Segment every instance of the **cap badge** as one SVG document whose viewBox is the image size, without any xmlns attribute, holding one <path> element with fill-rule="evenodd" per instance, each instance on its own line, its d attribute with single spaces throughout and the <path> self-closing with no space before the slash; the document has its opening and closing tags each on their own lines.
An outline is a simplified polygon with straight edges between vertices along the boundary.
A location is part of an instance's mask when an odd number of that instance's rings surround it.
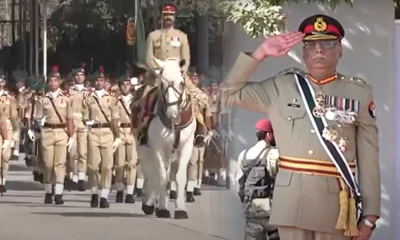
<svg viewBox="0 0 400 240">
<path fill-rule="evenodd" d="M 322 17 L 318 17 L 315 22 L 314 25 L 314 29 L 319 32 L 325 31 L 327 29 L 327 25 L 325 21 L 324 21 Z"/>
</svg>

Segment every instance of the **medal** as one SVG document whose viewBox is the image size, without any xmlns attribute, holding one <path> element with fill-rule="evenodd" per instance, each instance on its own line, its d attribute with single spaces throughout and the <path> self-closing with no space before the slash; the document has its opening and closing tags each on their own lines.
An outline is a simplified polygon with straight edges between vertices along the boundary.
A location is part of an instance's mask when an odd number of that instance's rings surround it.
<svg viewBox="0 0 400 240">
<path fill-rule="evenodd" d="M 331 127 L 327 127 L 323 130 L 322 135 L 322 137 L 326 140 L 330 142 L 332 142 L 337 139 L 338 135 L 338 132 L 334 129 Z"/>
<path fill-rule="evenodd" d="M 325 109 L 320 107 L 315 107 L 313 110 L 313 115 L 318 118 L 322 117 L 322 115 L 323 117 L 325 113 Z"/>
<path fill-rule="evenodd" d="M 325 117 L 326 119 L 331 121 L 335 121 L 339 120 L 339 115 L 337 113 L 335 108 L 328 108 L 325 113 Z"/>
<path fill-rule="evenodd" d="M 338 146 L 342 152 L 346 152 L 348 148 L 348 144 L 349 142 L 346 138 L 342 138 L 342 137 L 339 139 Z"/>
<path fill-rule="evenodd" d="M 318 92 L 315 97 L 315 101 L 317 106 L 315 107 L 324 108 L 325 108 L 325 94 L 321 93 L 323 92 Z"/>
</svg>

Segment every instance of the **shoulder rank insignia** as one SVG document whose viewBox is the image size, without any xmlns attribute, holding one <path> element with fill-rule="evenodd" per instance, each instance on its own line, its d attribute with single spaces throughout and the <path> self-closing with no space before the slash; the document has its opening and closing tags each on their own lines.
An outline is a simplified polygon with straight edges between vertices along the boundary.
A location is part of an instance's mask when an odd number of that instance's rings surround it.
<svg viewBox="0 0 400 240">
<path fill-rule="evenodd" d="M 281 76 L 289 74 L 298 74 L 302 76 L 304 76 L 307 74 L 304 71 L 298 68 L 292 67 L 293 68 L 289 68 L 282 71 L 278 73 L 278 75 L 282 75 Z"/>
</svg>

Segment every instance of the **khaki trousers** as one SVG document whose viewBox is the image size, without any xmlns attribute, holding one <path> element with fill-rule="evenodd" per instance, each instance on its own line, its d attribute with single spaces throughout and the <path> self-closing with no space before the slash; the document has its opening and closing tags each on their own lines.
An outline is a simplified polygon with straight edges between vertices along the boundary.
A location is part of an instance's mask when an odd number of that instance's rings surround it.
<svg viewBox="0 0 400 240">
<path fill-rule="evenodd" d="M 60 129 L 42 128 L 42 134 L 41 145 L 42 149 L 44 164 L 43 175 L 43 179 L 45 184 L 52 183 L 52 179 L 57 183 L 64 184 L 64 178 L 66 173 L 66 169 L 67 146 L 68 136 L 64 129 Z M 55 176 L 53 177 L 53 172 Z"/>
<path fill-rule="evenodd" d="M 115 166 L 116 183 L 124 183 L 124 173 L 126 173 L 126 185 L 135 185 L 136 179 L 137 158 L 138 158 L 135 138 L 131 132 L 131 128 L 122 128 L 120 135 L 121 142 L 116 152 Z"/>
<path fill-rule="evenodd" d="M 140 159 L 138 159 L 137 170 L 137 179 L 143 179 L 145 178 L 143 172 L 142 168 L 140 164 Z"/>
<path fill-rule="evenodd" d="M 194 147 L 193 150 L 190 161 L 189 160 L 188 167 L 187 180 L 190 181 L 194 181 L 202 178 L 203 166 L 204 159 L 205 147 L 197 148 L 199 147 Z"/>
<path fill-rule="evenodd" d="M 87 165 L 88 131 L 87 127 L 83 123 L 82 119 L 76 119 L 75 121 L 75 125 L 77 129 L 76 132 L 72 147 L 70 152 L 69 167 L 69 172 L 74 172 L 76 175 L 78 172 L 82 172 L 86 173 L 87 169 Z"/>
<path fill-rule="evenodd" d="M 87 163 L 89 180 L 91 187 L 99 187 L 99 183 L 102 189 L 110 189 L 112 180 L 113 155 L 112 146 L 114 140 L 112 132 L 110 128 L 91 128 L 88 133 L 88 159 Z"/>
<path fill-rule="evenodd" d="M 352 238 L 350 237 L 345 236 L 342 234 L 338 234 L 326 233 L 310 231 L 297 228 L 293 227 L 278 227 L 279 234 L 280 236 L 280 240 L 349 240 Z"/>
</svg>

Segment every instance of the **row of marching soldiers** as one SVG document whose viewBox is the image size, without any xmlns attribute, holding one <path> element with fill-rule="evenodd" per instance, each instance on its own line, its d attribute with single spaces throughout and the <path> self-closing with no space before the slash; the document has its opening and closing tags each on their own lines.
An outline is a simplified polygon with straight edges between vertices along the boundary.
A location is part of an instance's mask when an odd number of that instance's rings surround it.
<svg viewBox="0 0 400 240">
<path fill-rule="evenodd" d="M 73 83 L 67 88 L 62 87 L 69 80 L 63 81 L 56 66 L 48 77 L 47 83 L 33 77 L 25 77 L 25 90 L 21 90 L 19 95 L 14 98 L 10 96 L 10 102 L 15 103 L 9 112 L 16 111 L 18 116 L 4 122 L 4 133 L 13 129 L 19 132 L 19 128 L 14 128 L 11 123 L 18 123 L 18 119 L 23 119 L 26 127 L 22 135 L 26 135 L 25 147 L 27 165 L 33 166 L 34 179 L 43 183 L 45 190 L 44 204 L 64 204 L 63 197 L 64 187 L 70 190 L 86 191 L 85 180 L 88 175 L 91 193 L 90 207 L 98 207 L 105 208 L 109 207 L 108 197 L 113 183 L 113 171 L 115 175 L 116 202 L 135 203 L 135 195 L 141 195 L 144 182 L 144 177 L 138 164 L 137 145 L 138 130 L 131 125 L 131 105 L 140 98 L 140 88 L 138 78 L 132 76 L 130 69 L 118 79 L 118 93 L 106 89 L 106 80 L 103 67 L 91 75 L 86 77 L 84 65 L 72 71 Z M 199 195 L 201 172 L 197 165 L 202 157 L 195 153 L 188 169 L 189 179 L 187 193 L 187 201 L 194 201 L 193 195 Z M 90 81 L 90 86 L 83 85 L 86 80 Z M 5 171 L 7 168 L 7 159 L 3 163 Z M 4 183 L 0 185 L 4 189 L 5 177 L 2 177 Z M 9 143 L 18 142 L 16 138 Z M 173 185 L 170 193 L 174 193 Z M 6 171 L 0 172 L 5 176 Z M 6 115 L 7 111 L 0 113 Z"/>
</svg>

